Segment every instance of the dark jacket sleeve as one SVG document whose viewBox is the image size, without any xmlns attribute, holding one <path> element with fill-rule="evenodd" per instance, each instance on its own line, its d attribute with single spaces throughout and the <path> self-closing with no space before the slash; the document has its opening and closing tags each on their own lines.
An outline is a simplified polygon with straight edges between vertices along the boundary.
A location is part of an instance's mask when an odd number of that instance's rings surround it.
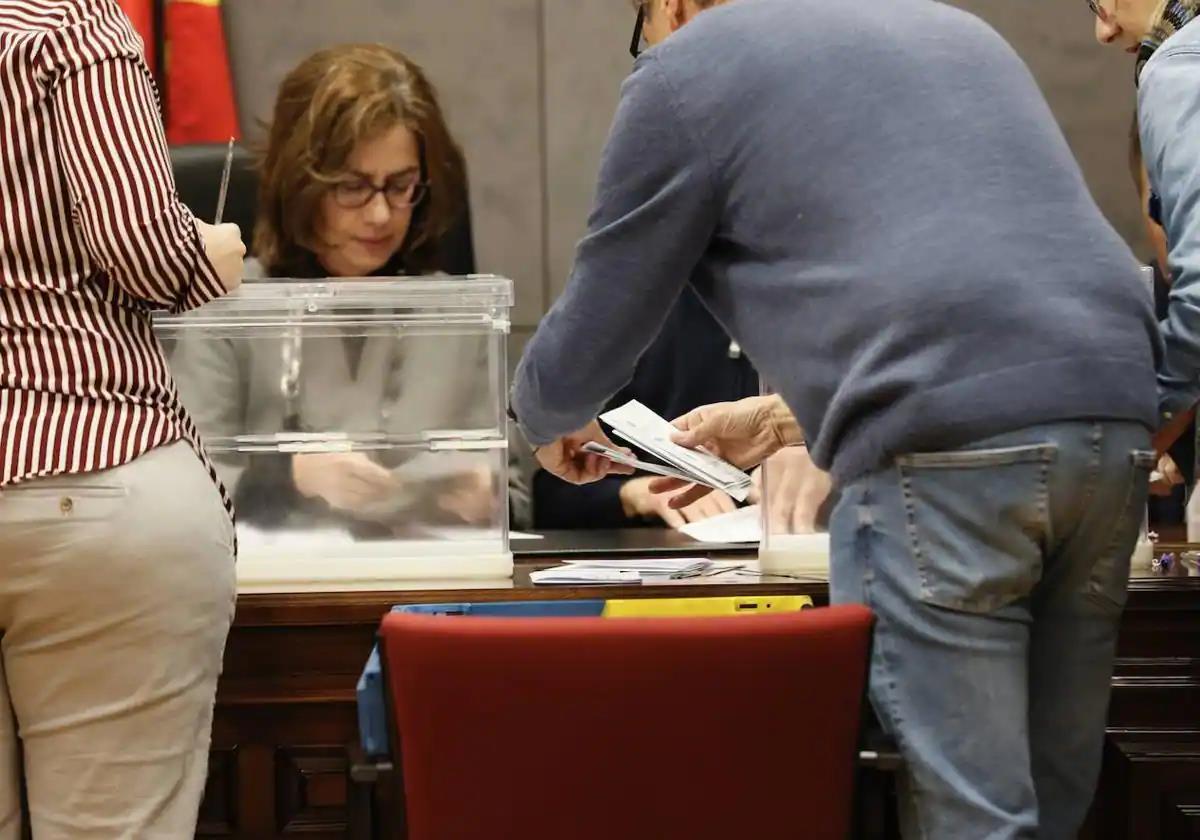
<svg viewBox="0 0 1200 840">
<path fill-rule="evenodd" d="M 732 354 L 728 335 L 700 301 L 699 297 L 688 287 L 677 300 L 657 338 L 637 364 L 633 378 L 606 406 L 612 409 L 634 398 L 669 420 L 703 404 L 749 397 L 758 393 L 758 375 L 747 359 Z M 538 529 L 610 529 L 662 524 L 625 516 L 619 495 L 627 477 L 613 476 L 591 485 L 575 486 L 538 469 L 533 480 L 535 522 Z"/>
<path fill-rule="evenodd" d="M 627 479 L 623 477 L 611 476 L 593 484 L 578 486 L 570 484 L 541 469 L 534 474 L 533 489 L 535 500 L 535 526 L 536 530 L 615 529 L 630 527 L 641 524 L 640 520 L 626 518 L 619 496 L 622 485 Z"/>
</svg>

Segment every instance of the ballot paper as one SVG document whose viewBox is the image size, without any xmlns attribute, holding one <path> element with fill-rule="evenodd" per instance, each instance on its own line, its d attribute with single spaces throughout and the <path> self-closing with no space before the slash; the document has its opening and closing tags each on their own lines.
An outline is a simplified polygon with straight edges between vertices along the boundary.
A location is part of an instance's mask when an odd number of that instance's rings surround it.
<svg viewBox="0 0 1200 840">
<path fill-rule="evenodd" d="M 700 542 L 728 544 L 745 543 L 758 543 L 761 539 L 761 508 L 756 504 L 725 513 L 680 527 L 680 532 Z"/>
<path fill-rule="evenodd" d="M 646 462 L 620 451 L 605 446 L 596 442 L 587 442 L 583 447 L 585 451 L 600 455 L 618 463 L 629 466 L 642 471 L 667 477 L 676 478 L 690 482 L 695 480 L 691 476 L 684 472 L 657 464 Z"/>
<path fill-rule="evenodd" d="M 635 399 L 618 408 L 601 415 L 600 419 L 612 427 L 616 435 L 663 461 L 686 476 L 685 480 L 722 490 L 737 501 L 744 501 L 748 495 L 752 484 L 750 475 L 709 452 L 684 448 L 671 441 L 671 435 L 677 430 L 666 420 Z"/>
<path fill-rule="evenodd" d="M 697 557 L 693 558 L 658 558 L 636 559 L 590 560 L 566 560 L 566 565 L 576 567 L 619 569 L 634 571 L 644 575 L 661 575 L 681 577 L 692 576 L 705 572 L 715 564 L 707 558 Z"/>
<path fill-rule="evenodd" d="M 719 566 L 705 557 L 674 557 L 664 558 L 601 560 L 568 560 L 565 565 L 556 566 L 552 569 L 530 572 L 528 580 L 547 586 L 583 586 L 594 583 L 655 583 L 687 577 L 695 577 L 708 574 Z"/>
<path fill-rule="evenodd" d="M 569 561 L 564 565 L 531 573 L 531 581 L 536 584 L 549 585 L 574 585 L 632 583 L 650 583 L 705 575 L 717 565 L 707 558 L 655 558 L 644 559 L 585 560 Z"/>
<path fill-rule="evenodd" d="M 639 572 L 622 569 L 595 568 L 568 565 L 530 572 L 530 581 L 536 585 L 588 585 L 639 584 L 643 581 Z"/>
</svg>

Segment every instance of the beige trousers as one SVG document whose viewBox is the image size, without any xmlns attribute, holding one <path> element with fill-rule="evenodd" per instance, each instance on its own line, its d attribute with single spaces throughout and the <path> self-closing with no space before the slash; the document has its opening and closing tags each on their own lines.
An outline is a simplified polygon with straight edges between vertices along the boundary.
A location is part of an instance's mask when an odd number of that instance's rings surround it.
<svg viewBox="0 0 1200 840">
<path fill-rule="evenodd" d="M 44 479 L 0 489 L 0 791 L 0 840 L 17 840 L 21 831 L 19 735 L 33 840 L 192 838 L 205 782 L 215 689 L 236 598 L 231 526 L 212 481 L 188 445 L 180 442 L 153 451 L 127 465 L 102 472 Z"/>
</svg>

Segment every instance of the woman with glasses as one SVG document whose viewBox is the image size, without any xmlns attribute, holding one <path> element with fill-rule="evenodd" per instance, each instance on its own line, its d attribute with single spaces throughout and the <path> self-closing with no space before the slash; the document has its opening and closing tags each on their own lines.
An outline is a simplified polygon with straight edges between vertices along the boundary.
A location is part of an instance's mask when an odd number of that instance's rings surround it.
<svg viewBox="0 0 1200 840">
<path fill-rule="evenodd" d="M 464 157 L 446 126 L 436 95 L 420 66 L 382 45 L 347 45 L 320 51 L 299 64 L 283 80 L 259 166 L 261 175 L 253 260 L 248 261 L 247 278 L 264 282 L 457 273 L 473 271 L 469 240 L 459 239 L 467 213 Z M 249 342 L 181 341 L 171 361 L 186 405 L 195 407 L 198 425 L 214 438 L 285 431 L 304 433 L 362 429 L 463 428 L 479 401 L 472 397 L 490 381 L 483 343 L 474 335 L 459 342 L 348 335 L 340 342 L 265 341 L 251 351 Z M 288 460 L 215 452 L 214 459 L 233 492 L 241 522 L 262 528 L 348 525 L 358 536 L 386 536 L 412 520 L 475 524 L 490 521 L 496 494 L 491 475 L 473 468 L 427 492 L 403 485 L 397 465 L 361 452 L 300 453 Z M 512 493 L 518 507 L 525 494 Z"/>
<path fill-rule="evenodd" d="M 272 124 L 260 163 L 261 177 L 254 252 L 267 276 L 304 278 L 412 274 L 463 268 L 446 264 L 444 242 L 467 213 L 464 156 L 446 126 L 436 94 L 420 67 L 404 56 L 381 45 L 346 45 L 323 50 L 307 58 L 286 76 L 278 92 Z"/>
</svg>

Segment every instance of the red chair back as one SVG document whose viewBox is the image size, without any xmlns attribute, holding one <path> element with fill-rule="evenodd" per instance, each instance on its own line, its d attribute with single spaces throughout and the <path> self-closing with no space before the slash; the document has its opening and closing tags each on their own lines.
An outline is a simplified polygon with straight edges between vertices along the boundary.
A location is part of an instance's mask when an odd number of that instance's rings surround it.
<svg viewBox="0 0 1200 840">
<path fill-rule="evenodd" d="M 844 838 L 850 832 L 854 774 L 872 620 L 865 607 L 845 606 L 754 617 L 637 619 L 569 618 L 456 618 L 389 613 L 382 626 L 386 678 L 398 740 L 409 840 L 496 838 L 595 840 L 773 838 Z"/>
</svg>

